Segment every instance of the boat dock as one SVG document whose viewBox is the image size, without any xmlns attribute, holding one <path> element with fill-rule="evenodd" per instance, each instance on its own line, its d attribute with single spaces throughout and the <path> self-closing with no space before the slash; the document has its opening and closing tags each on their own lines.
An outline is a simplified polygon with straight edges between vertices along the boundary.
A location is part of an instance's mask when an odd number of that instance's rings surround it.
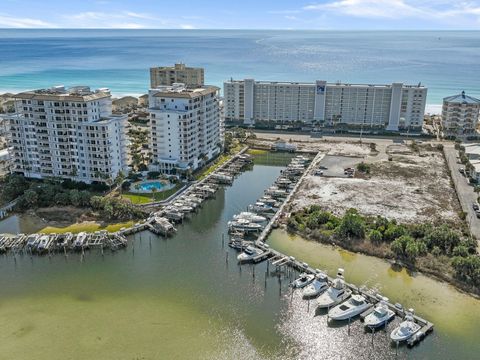
<svg viewBox="0 0 480 360">
<path fill-rule="evenodd" d="M 294 257 L 288 256 L 275 250 L 270 248 L 265 242 L 271 232 L 278 224 L 278 222 L 284 214 L 284 210 L 291 200 L 307 175 L 314 171 L 325 155 L 318 152 L 305 169 L 297 163 L 293 163 L 287 168 L 292 176 L 288 177 L 291 181 L 282 180 L 287 186 L 285 187 L 287 194 L 279 197 L 275 199 L 280 201 L 280 205 L 276 209 L 261 232 L 252 244 L 259 251 L 256 255 L 249 257 L 246 261 L 243 257 L 241 263 L 249 262 L 255 265 L 264 261 L 267 261 L 267 273 L 270 265 L 276 268 L 276 273 L 280 275 L 282 267 L 290 276 L 295 272 L 317 275 L 320 270 L 312 268 L 306 263 L 298 261 Z M 364 296 L 371 305 L 370 308 L 360 315 L 361 321 L 374 310 L 374 305 L 385 298 L 373 290 L 345 282 L 345 286 L 349 288 L 354 294 L 358 294 Z M 434 324 L 426 320 L 415 314 L 412 314 L 414 321 L 421 326 L 421 329 L 408 339 L 406 343 L 410 347 L 417 344 L 433 331 Z M 403 319 L 409 311 L 405 309 L 399 304 L 393 304 L 386 301 L 386 305 L 399 317 Z M 328 283 L 332 284 L 335 279 L 328 275 Z M 276 183 L 280 183 L 280 178 L 286 174 L 282 174 Z M 252 236 L 245 232 L 242 236 Z M 274 189 L 268 193 L 275 194 Z"/>
<path fill-rule="evenodd" d="M 38 255 L 61 253 L 65 254 L 69 251 L 82 251 L 97 248 L 102 250 L 107 249 L 115 250 L 128 245 L 127 236 L 147 230 L 157 235 L 170 236 L 176 232 L 174 224 L 182 222 L 186 217 L 195 212 L 197 208 L 201 206 L 204 201 L 214 196 L 220 186 L 231 185 L 235 177 L 247 166 L 253 162 L 252 157 L 246 153 L 248 145 L 241 150 L 203 179 L 187 187 L 161 204 L 160 210 L 152 213 L 148 219 L 129 228 L 123 228 L 116 232 L 99 231 L 92 233 L 86 233 L 74 234 L 70 233 L 60 234 L 44 234 L 40 233 L 27 235 L 23 234 L 12 235 L 8 234 L 0 234 L 0 253 L 4 253 Z M 84 238 L 74 246 L 74 242 L 81 234 Z"/>
</svg>

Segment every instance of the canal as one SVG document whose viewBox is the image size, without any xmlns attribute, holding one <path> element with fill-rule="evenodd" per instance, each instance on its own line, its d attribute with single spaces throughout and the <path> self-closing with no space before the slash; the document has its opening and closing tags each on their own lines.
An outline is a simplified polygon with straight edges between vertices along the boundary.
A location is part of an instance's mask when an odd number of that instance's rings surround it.
<svg viewBox="0 0 480 360">
<path fill-rule="evenodd" d="M 232 186 L 218 191 L 215 199 L 206 202 L 200 210 L 181 226 L 174 238 L 162 239 L 147 232 L 135 234 L 135 240 L 126 250 L 105 254 L 90 251 L 82 263 L 77 255 L 46 257 L 0 257 L 0 353 L 2 359 L 83 359 L 88 358 L 111 359 L 288 359 L 292 358 L 315 359 L 473 358 L 480 349 L 476 339 L 480 329 L 480 302 L 461 294 L 449 286 L 420 276 L 411 276 L 404 272 L 393 272 L 387 263 L 377 259 L 343 252 L 276 231 L 268 241 L 273 247 L 333 273 L 337 267 L 345 267 L 347 281 L 377 287 L 393 301 L 400 301 L 437 325 L 436 331 L 414 349 L 391 347 L 384 330 L 380 331 L 373 338 L 364 331 L 359 321 L 352 323 L 349 330 L 346 324 L 327 326 L 325 315 L 315 314 L 313 305 L 301 300 L 297 294 L 291 297 L 285 280 L 280 283 L 274 274 L 266 275 L 266 264 L 237 266 L 235 251 L 222 246 L 222 236 L 230 219 L 260 196 L 279 174 L 282 168 L 279 158 L 272 162 L 265 155 L 252 169 L 240 175 Z"/>
</svg>

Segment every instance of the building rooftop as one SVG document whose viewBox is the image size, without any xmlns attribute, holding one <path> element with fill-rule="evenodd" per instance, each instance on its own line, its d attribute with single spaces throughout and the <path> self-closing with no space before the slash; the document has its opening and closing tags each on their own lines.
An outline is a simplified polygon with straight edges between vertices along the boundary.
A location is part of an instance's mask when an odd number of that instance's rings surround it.
<svg viewBox="0 0 480 360">
<path fill-rule="evenodd" d="M 169 70 L 190 70 L 194 69 L 196 70 L 200 69 L 201 70 L 203 68 L 192 67 L 188 67 L 183 63 L 177 63 L 173 65 L 175 66 L 168 66 L 154 67 L 151 69 Z"/>
<path fill-rule="evenodd" d="M 256 84 L 265 85 L 290 85 L 307 86 L 311 86 L 316 85 L 316 82 L 300 82 L 278 81 L 260 81 L 252 79 L 238 80 L 231 79 L 225 82 L 228 83 L 240 83 L 246 80 L 254 81 Z M 357 87 L 364 87 L 387 88 L 391 88 L 393 84 L 364 84 L 348 83 L 344 83 L 337 81 L 338 82 L 331 83 L 327 82 L 327 86 L 334 86 Z M 401 83 L 397 83 L 404 87 L 411 88 L 416 88 L 425 89 L 425 87 L 420 83 L 416 85 L 409 85 Z"/>
<path fill-rule="evenodd" d="M 444 98 L 443 101 L 448 103 L 463 104 L 479 104 L 480 106 L 480 100 L 470 96 L 467 96 L 463 90 L 460 94 Z"/>
<path fill-rule="evenodd" d="M 187 98 L 193 98 L 205 95 L 207 95 L 220 90 L 217 86 L 206 86 L 195 88 L 187 88 L 184 84 L 176 83 L 171 86 L 161 86 L 157 88 L 151 90 L 153 97 L 164 97 Z"/>
<path fill-rule="evenodd" d="M 62 84 L 61 86 L 55 86 L 51 88 L 34 90 L 19 93 L 12 96 L 16 99 L 24 99 L 47 100 L 57 100 L 80 101 L 88 101 L 112 96 L 108 88 L 101 88 L 93 91 L 87 86 L 77 86 L 66 89 Z"/>
</svg>

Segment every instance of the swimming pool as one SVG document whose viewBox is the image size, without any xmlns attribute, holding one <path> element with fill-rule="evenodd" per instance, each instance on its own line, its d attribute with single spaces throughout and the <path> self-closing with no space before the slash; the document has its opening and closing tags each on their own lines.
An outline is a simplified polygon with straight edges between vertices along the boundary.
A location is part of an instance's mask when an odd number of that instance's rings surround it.
<svg viewBox="0 0 480 360">
<path fill-rule="evenodd" d="M 149 180 L 148 181 L 144 181 L 136 183 L 131 186 L 130 191 L 135 192 L 144 193 L 159 192 L 171 189 L 174 185 L 167 181 Z"/>
</svg>

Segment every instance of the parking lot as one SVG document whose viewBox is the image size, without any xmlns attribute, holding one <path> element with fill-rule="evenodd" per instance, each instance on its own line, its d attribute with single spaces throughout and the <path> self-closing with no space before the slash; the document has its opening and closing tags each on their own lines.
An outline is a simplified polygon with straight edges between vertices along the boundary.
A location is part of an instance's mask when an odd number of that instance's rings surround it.
<svg viewBox="0 0 480 360">
<path fill-rule="evenodd" d="M 356 168 L 356 165 L 362 161 L 364 157 L 358 156 L 359 157 L 349 156 L 326 155 L 322 160 L 319 165 L 319 170 L 323 171 L 323 177 L 332 177 L 347 178 L 348 176 L 344 173 L 344 169 L 349 168 Z"/>
</svg>

